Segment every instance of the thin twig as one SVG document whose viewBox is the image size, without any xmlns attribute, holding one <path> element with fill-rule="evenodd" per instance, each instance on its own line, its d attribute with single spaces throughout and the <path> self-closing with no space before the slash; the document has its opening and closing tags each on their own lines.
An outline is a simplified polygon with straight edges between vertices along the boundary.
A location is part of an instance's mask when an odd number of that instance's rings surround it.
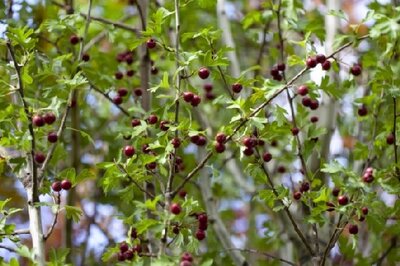
<svg viewBox="0 0 400 266">
<path fill-rule="evenodd" d="M 236 250 L 238 251 L 250 253 L 257 254 L 270 258 L 276 260 L 278 260 L 285 263 L 290 265 L 297 266 L 297 264 L 293 262 L 287 260 L 271 254 L 269 253 L 264 252 L 252 249 L 245 249 L 235 248 L 232 248 L 228 249 L 224 249 L 227 250 Z"/>
<path fill-rule="evenodd" d="M 394 248 L 395 250 L 397 243 L 397 237 L 393 237 L 391 240 L 391 244 L 390 245 L 382 255 L 373 263 L 371 264 L 376 264 L 377 266 L 381 266 L 383 263 L 385 259 Z"/>
<path fill-rule="evenodd" d="M 14 253 L 18 253 L 18 251 L 14 248 L 10 247 L 0 244 L 0 249 L 5 249 L 9 251 Z"/>
<path fill-rule="evenodd" d="M 0 236 L 12 236 L 24 234 L 30 234 L 30 233 L 29 229 L 20 229 L 22 230 L 17 230 L 11 233 L 1 233 Z"/>
<path fill-rule="evenodd" d="M 50 226 L 48 233 L 43 236 L 44 240 L 47 240 L 49 238 L 53 231 L 57 222 L 58 216 L 60 210 L 61 194 L 59 193 L 57 193 L 57 195 L 55 199 L 55 202 L 57 205 L 56 213 L 55 214 L 51 227 Z"/>
</svg>

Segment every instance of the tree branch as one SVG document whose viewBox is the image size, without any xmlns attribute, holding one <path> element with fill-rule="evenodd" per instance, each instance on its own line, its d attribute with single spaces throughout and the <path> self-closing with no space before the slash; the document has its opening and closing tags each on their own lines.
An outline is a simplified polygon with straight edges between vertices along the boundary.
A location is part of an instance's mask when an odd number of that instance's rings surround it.
<svg viewBox="0 0 400 266">
<path fill-rule="evenodd" d="M 236 250 L 238 251 L 250 253 L 257 254 L 270 258 L 276 260 L 283 262 L 290 265 L 297 266 L 297 264 L 293 262 L 287 260 L 271 254 L 264 252 L 252 249 L 246 249 L 232 248 L 228 250 Z"/>
</svg>

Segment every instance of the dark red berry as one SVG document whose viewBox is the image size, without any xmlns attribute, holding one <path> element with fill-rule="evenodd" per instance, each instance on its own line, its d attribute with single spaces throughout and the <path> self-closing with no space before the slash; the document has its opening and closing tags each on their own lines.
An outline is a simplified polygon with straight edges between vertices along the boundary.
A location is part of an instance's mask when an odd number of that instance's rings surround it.
<svg viewBox="0 0 400 266">
<path fill-rule="evenodd" d="M 66 179 L 62 181 L 61 184 L 62 189 L 67 190 L 69 190 L 72 186 L 72 185 L 71 181 L 70 181 Z"/>
<path fill-rule="evenodd" d="M 327 60 L 326 59 L 325 55 L 321 54 L 317 54 L 319 55 L 316 55 L 316 60 L 317 62 L 322 64 L 323 63 Z"/>
<path fill-rule="evenodd" d="M 293 197 L 295 200 L 299 200 L 301 198 L 302 194 L 301 192 L 297 191 L 293 193 Z"/>
<path fill-rule="evenodd" d="M 390 133 L 386 138 L 386 143 L 389 145 L 391 145 L 395 143 L 395 137 L 393 133 Z"/>
<path fill-rule="evenodd" d="M 211 92 L 206 92 L 205 97 L 207 100 L 211 100 L 215 99 L 215 95 Z"/>
<path fill-rule="evenodd" d="M 299 128 L 295 127 L 291 129 L 292 134 L 293 136 L 297 136 L 298 135 L 300 131 Z"/>
<path fill-rule="evenodd" d="M 54 123 L 56 119 L 56 115 L 55 117 L 54 113 L 50 112 L 48 113 L 46 113 L 43 118 L 45 123 L 50 125 Z"/>
<path fill-rule="evenodd" d="M 319 104 L 318 100 L 314 99 L 316 100 L 311 100 L 310 106 L 309 106 L 311 110 L 315 110 L 318 109 L 319 105 Z"/>
<path fill-rule="evenodd" d="M 209 77 L 210 73 L 210 71 L 205 67 L 201 67 L 198 72 L 198 76 L 202 79 L 207 79 Z"/>
<path fill-rule="evenodd" d="M 173 233 L 175 234 L 179 234 L 180 230 L 178 226 L 174 226 L 172 230 Z"/>
<path fill-rule="evenodd" d="M 192 255 L 188 252 L 184 252 L 181 257 L 181 261 L 185 261 L 192 262 L 193 260 L 193 259 Z"/>
<path fill-rule="evenodd" d="M 55 132 L 50 132 L 49 134 L 48 132 L 47 138 L 50 143 L 54 143 L 57 142 L 58 138 L 57 133 Z"/>
<path fill-rule="evenodd" d="M 148 144 L 143 144 L 142 147 L 142 152 L 146 154 L 149 154 L 151 151 L 151 149 L 150 149 Z"/>
<path fill-rule="evenodd" d="M 310 183 L 308 182 L 302 182 L 300 188 L 300 192 L 303 193 L 309 191 L 310 187 Z"/>
<path fill-rule="evenodd" d="M 160 122 L 160 129 L 163 131 L 167 131 L 169 128 L 169 123 L 168 121 L 164 121 L 164 120 Z"/>
<path fill-rule="evenodd" d="M 151 124 L 156 124 L 158 120 L 158 117 L 157 116 L 152 114 L 152 115 L 149 116 L 147 120 L 148 123 Z"/>
<path fill-rule="evenodd" d="M 115 77 L 117 80 L 121 80 L 123 77 L 123 73 L 119 71 L 115 73 Z"/>
<path fill-rule="evenodd" d="M 329 212 L 331 212 L 335 210 L 335 205 L 333 203 L 329 202 L 327 202 L 326 205 L 328 207 L 327 210 Z"/>
<path fill-rule="evenodd" d="M 333 196 L 337 197 L 339 195 L 340 191 L 340 189 L 336 187 L 334 189 L 333 187 L 332 194 Z"/>
<path fill-rule="evenodd" d="M 156 47 L 156 43 L 154 39 L 150 38 L 152 39 L 147 40 L 147 43 L 146 41 L 147 48 L 152 49 Z"/>
<path fill-rule="evenodd" d="M 287 66 L 283 63 L 279 63 L 277 66 L 277 69 L 280 71 L 284 71 L 286 67 Z"/>
<path fill-rule="evenodd" d="M 313 116 L 310 118 L 310 122 L 314 123 L 318 122 L 319 118 L 317 116 Z"/>
<path fill-rule="evenodd" d="M 39 127 L 41 127 L 45 125 L 45 122 L 44 118 L 40 115 L 34 115 L 32 118 L 32 122 L 34 126 Z"/>
<path fill-rule="evenodd" d="M 139 119 L 132 119 L 131 123 L 132 127 L 135 127 L 140 125 L 141 123 Z"/>
<path fill-rule="evenodd" d="M 313 68 L 317 65 L 317 61 L 315 57 L 310 57 L 306 60 L 306 64 L 308 68 Z"/>
<path fill-rule="evenodd" d="M 273 66 L 270 71 L 271 76 L 276 77 L 274 76 L 280 75 L 279 72 L 279 71 L 277 67 L 278 66 Z"/>
<path fill-rule="evenodd" d="M 157 165 L 156 162 L 153 162 L 146 164 L 146 168 L 150 170 L 152 170 L 156 169 Z"/>
<path fill-rule="evenodd" d="M 198 228 L 199 230 L 206 231 L 208 228 L 208 223 L 199 223 Z"/>
<path fill-rule="evenodd" d="M 308 94 L 308 87 L 306 85 L 302 85 L 298 87 L 297 92 L 299 95 L 304 96 Z"/>
<path fill-rule="evenodd" d="M 224 144 L 219 142 L 216 142 L 215 145 L 215 150 L 217 153 L 221 153 L 225 151 L 226 148 Z"/>
<path fill-rule="evenodd" d="M 135 97 L 136 96 L 138 97 L 142 96 L 143 92 L 141 88 L 138 88 L 134 90 Z"/>
<path fill-rule="evenodd" d="M 283 76 L 281 74 L 277 74 L 279 75 L 273 76 L 273 78 L 274 80 L 281 81 L 283 80 Z"/>
<path fill-rule="evenodd" d="M 213 88 L 213 85 L 209 83 L 203 85 L 203 89 L 207 92 L 211 92 Z"/>
<path fill-rule="evenodd" d="M 119 96 L 123 97 L 127 95 L 128 94 L 128 90 L 125 88 L 119 88 L 117 92 Z"/>
<path fill-rule="evenodd" d="M 192 143 L 197 144 L 198 141 L 200 137 L 199 135 L 193 135 L 195 136 L 191 136 L 190 139 Z"/>
<path fill-rule="evenodd" d="M 180 205 L 177 203 L 173 203 L 172 205 L 171 203 L 170 209 L 171 213 L 175 214 L 176 215 L 180 214 L 181 210 L 182 210 Z"/>
<path fill-rule="evenodd" d="M 286 172 L 286 168 L 283 166 L 278 166 L 277 171 L 277 172 L 282 174 Z"/>
<path fill-rule="evenodd" d="M 367 215 L 369 211 L 367 207 L 362 207 L 362 209 L 361 210 L 364 215 Z"/>
<path fill-rule="evenodd" d="M 46 157 L 43 153 L 39 152 L 36 152 L 34 156 L 34 159 L 36 163 L 40 164 L 44 162 L 46 158 Z"/>
<path fill-rule="evenodd" d="M 196 144 L 199 146 L 204 146 L 207 142 L 207 141 L 206 137 L 202 136 L 200 136 Z"/>
<path fill-rule="evenodd" d="M 232 91 L 235 93 L 240 93 L 243 88 L 243 86 L 239 83 L 234 83 L 232 86 Z"/>
<path fill-rule="evenodd" d="M 363 175 L 363 181 L 367 183 L 372 183 L 374 181 L 374 177 L 371 175 L 366 173 L 366 174 Z"/>
<path fill-rule="evenodd" d="M 198 222 L 201 224 L 207 224 L 208 222 L 208 218 L 207 214 L 203 213 L 201 215 L 200 213 L 197 217 Z"/>
<path fill-rule="evenodd" d="M 327 71 L 330 70 L 331 66 L 331 62 L 328 60 L 327 60 L 321 64 L 323 70 Z"/>
<path fill-rule="evenodd" d="M 194 94 L 195 93 L 189 92 L 183 92 L 182 96 L 183 96 L 184 101 L 189 103 L 193 100 Z"/>
<path fill-rule="evenodd" d="M 128 250 L 122 254 L 124 255 L 124 256 L 126 260 L 132 260 L 134 256 L 134 254 L 132 250 Z"/>
<path fill-rule="evenodd" d="M 139 253 L 137 254 L 142 253 L 142 246 L 139 244 L 135 245 L 132 249 L 132 251 L 137 253 Z"/>
<path fill-rule="evenodd" d="M 253 155 L 254 151 L 253 148 L 246 148 L 243 150 L 243 154 L 247 156 L 249 156 Z"/>
<path fill-rule="evenodd" d="M 73 45 L 75 45 L 79 43 L 80 39 L 77 35 L 73 34 L 75 35 L 71 35 L 70 38 L 70 43 Z"/>
<path fill-rule="evenodd" d="M 137 232 L 136 228 L 132 228 L 131 233 L 130 234 L 131 238 L 136 239 L 138 235 Z"/>
<path fill-rule="evenodd" d="M 181 198 L 185 198 L 187 194 L 188 193 L 184 190 L 180 190 L 178 194 Z"/>
<path fill-rule="evenodd" d="M 358 233 L 358 226 L 353 224 L 350 224 L 348 228 L 349 232 L 349 233 L 354 235 Z"/>
<path fill-rule="evenodd" d="M 153 75 L 157 75 L 159 71 L 157 67 L 153 66 L 151 68 L 151 74 Z"/>
<path fill-rule="evenodd" d="M 131 157 L 135 154 L 135 150 L 133 146 L 128 146 L 130 145 L 124 147 L 124 152 L 125 156 L 130 157 Z"/>
<path fill-rule="evenodd" d="M 122 244 L 121 242 L 119 248 L 122 254 L 123 253 L 124 253 L 129 250 L 129 247 L 127 243 L 126 242 L 122 242 Z"/>
<path fill-rule="evenodd" d="M 53 191 L 58 192 L 62 190 L 61 182 L 60 181 L 56 181 L 52 183 L 51 187 Z"/>
<path fill-rule="evenodd" d="M 194 108 L 195 107 L 199 105 L 201 101 L 201 97 L 197 95 L 194 95 L 192 101 L 191 99 L 191 104 Z"/>
<path fill-rule="evenodd" d="M 358 220 L 361 222 L 365 220 L 365 216 L 360 216 Z"/>
<path fill-rule="evenodd" d="M 255 146 L 256 144 L 256 143 L 252 137 L 244 137 L 242 141 L 244 146 L 248 147 L 246 148 L 251 148 Z"/>
<path fill-rule="evenodd" d="M 114 104 L 118 105 L 122 104 L 123 100 L 121 96 L 120 95 L 116 95 L 112 100 Z"/>
<path fill-rule="evenodd" d="M 307 97 L 304 97 L 302 100 L 302 102 L 303 106 L 308 107 L 310 107 L 312 99 L 311 101 L 311 98 Z"/>
<path fill-rule="evenodd" d="M 195 233 L 196 238 L 200 241 L 204 239 L 205 239 L 206 236 L 205 231 L 199 229 L 198 231 L 197 229 L 196 235 Z"/>
<path fill-rule="evenodd" d="M 349 200 L 348 201 L 348 197 L 344 195 L 340 196 L 338 198 L 338 203 L 343 206 L 343 205 L 347 205 Z"/>
<path fill-rule="evenodd" d="M 263 154 L 263 158 L 264 162 L 268 162 L 272 160 L 272 155 L 270 153 L 266 152 Z"/>
<path fill-rule="evenodd" d="M 90 59 L 90 55 L 86 53 L 82 55 L 82 60 L 86 62 L 88 62 Z"/>
<path fill-rule="evenodd" d="M 179 148 L 179 147 L 181 144 L 181 142 L 179 138 L 176 137 L 172 139 L 171 142 L 174 148 Z"/>
<path fill-rule="evenodd" d="M 135 71 L 133 70 L 127 70 L 126 74 L 128 77 L 132 77 L 135 73 Z"/>
<path fill-rule="evenodd" d="M 365 105 L 361 105 L 358 109 L 358 115 L 361 116 L 366 116 L 368 113 L 368 111 Z"/>
<path fill-rule="evenodd" d="M 225 142 L 227 138 L 225 134 L 223 133 L 218 133 L 215 138 L 215 140 L 219 143 L 223 143 Z"/>
<path fill-rule="evenodd" d="M 355 64 L 351 67 L 350 71 L 352 75 L 356 76 L 360 75 L 362 70 L 360 65 L 359 64 Z"/>
</svg>

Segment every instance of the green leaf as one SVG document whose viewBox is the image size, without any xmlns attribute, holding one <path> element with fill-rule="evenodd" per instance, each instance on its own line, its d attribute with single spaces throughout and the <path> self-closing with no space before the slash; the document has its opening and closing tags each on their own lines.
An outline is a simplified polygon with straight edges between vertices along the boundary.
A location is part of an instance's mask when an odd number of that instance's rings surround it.
<svg viewBox="0 0 400 266">
<path fill-rule="evenodd" d="M 73 218 L 71 219 L 75 222 L 79 222 L 80 218 L 80 217 L 82 214 L 82 210 L 80 208 L 72 206 L 65 205 L 64 207 L 66 212 L 66 217 L 69 219 Z"/>
<path fill-rule="evenodd" d="M 344 172 L 344 167 L 335 160 L 329 164 L 324 164 L 324 166 L 321 170 L 322 172 L 334 174 L 335 173 Z"/>
<path fill-rule="evenodd" d="M 313 200 L 315 203 L 322 202 L 327 202 L 329 199 L 329 192 L 327 188 L 324 188 L 317 193 L 319 193 L 318 197 Z"/>
</svg>

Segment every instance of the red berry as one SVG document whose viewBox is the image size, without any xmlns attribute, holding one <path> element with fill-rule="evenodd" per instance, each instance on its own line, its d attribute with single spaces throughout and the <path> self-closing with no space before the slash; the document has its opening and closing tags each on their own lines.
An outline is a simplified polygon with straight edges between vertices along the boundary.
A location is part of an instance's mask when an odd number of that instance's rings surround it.
<svg viewBox="0 0 400 266">
<path fill-rule="evenodd" d="M 132 119 L 131 123 L 132 127 L 135 127 L 140 125 L 141 123 L 139 119 Z"/>
<path fill-rule="evenodd" d="M 291 131 L 293 136 L 297 136 L 299 134 L 300 130 L 296 127 L 292 128 Z"/>
<path fill-rule="evenodd" d="M 164 121 L 164 120 L 160 122 L 160 129 L 163 131 L 167 131 L 169 128 L 169 123 L 168 121 Z"/>
<path fill-rule="evenodd" d="M 70 38 L 70 43 L 73 45 L 75 45 L 79 43 L 80 39 L 77 35 L 73 34 L 75 35 L 71 35 Z"/>
<path fill-rule="evenodd" d="M 178 147 L 182 144 L 181 143 L 180 139 L 176 137 L 175 139 L 174 137 L 171 141 L 172 144 L 174 148 L 180 148 Z"/>
<path fill-rule="evenodd" d="M 211 92 L 206 92 L 205 97 L 207 100 L 211 100 L 215 99 L 215 95 Z"/>
<path fill-rule="evenodd" d="M 188 193 L 184 190 L 180 190 L 179 193 L 178 193 L 181 198 L 185 198 L 187 194 Z"/>
<path fill-rule="evenodd" d="M 365 220 L 365 216 L 360 216 L 358 220 L 361 222 Z"/>
<path fill-rule="evenodd" d="M 253 155 L 254 151 L 253 148 L 246 148 L 243 150 L 243 154 L 247 156 L 249 156 Z"/>
<path fill-rule="evenodd" d="M 360 75 L 362 70 L 360 65 L 359 64 L 355 64 L 351 67 L 350 71 L 352 75 L 356 76 Z"/>
<path fill-rule="evenodd" d="M 206 223 L 199 223 L 198 229 L 201 230 L 206 231 L 208 228 L 208 224 Z"/>
<path fill-rule="evenodd" d="M 227 138 L 225 134 L 223 133 L 218 133 L 215 138 L 215 140 L 219 143 L 223 143 L 225 142 Z"/>
<path fill-rule="evenodd" d="M 283 63 L 279 63 L 277 66 L 277 69 L 280 71 L 284 71 L 286 67 L 287 66 Z"/>
<path fill-rule="evenodd" d="M 192 100 L 191 101 L 191 105 L 194 107 L 198 106 L 200 104 L 201 100 L 200 96 L 196 95 L 194 95 Z"/>
<path fill-rule="evenodd" d="M 311 100 L 310 107 L 311 110 L 315 110 L 318 109 L 319 105 L 319 104 L 318 100 Z"/>
<path fill-rule="evenodd" d="M 286 168 L 283 166 L 278 166 L 277 171 L 277 172 L 282 174 L 286 172 Z"/>
<path fill-rule="evenodd" d="M 156 169 L 157 165 L 156 162 L 153 162 L 146 164 L 146 168 L 150 170 L 152 170 Z"/>
<path fill-rule="evenodd" d="M 156 47 L 156 43 L 154 39 L 150 38 L 152 39 L 147 40 L 147 43 L 146 41 L 147 48 L 152 49 Z"/>
<path fill-rule="evenodd" d="M 62 190 L 61 182 L 57 181 L 56 181 L 52 183 L 51 187 L 53 191 L 58 192 Z"/>
<path fill-rule="evenodd" d="M 181 261 L 179 265 L 180 266 L 192 266 L 193 264 L 189 261 L 183 260 L 185 261 Z"/>
<path fill-rule="evenodd" d="M 208 222 L 208 218 L 207 214 L 203 213 L 199 215 L 198 214 L 197 219 L 200 224 L 207 224 Z"/>
<path fill-rule="evenodd" d="M 142 246 L 139 244 L 135 245 L 132 249 L 132 251 L 137 253 L 139 253 L 137 254 L 142 253 Z"/>
<path fill-rule="evenodd" d="M 348 197 L 344 195 L 340 196 L 338 198 L 338 203 L 341 205 L 347 205 L 349 200 L 348 201 Z"/>
<path fill-rule="evenodd" d="M 199 229 L 198 231 L 197 229 L 196 235 L 195 233 L 197 239 L 200 241 L 204 239 L 205 239 L 206 236 L 205 231 Z"/>
<path fill-rule="evenodd" d="M 119 71 L 115 73 L 115 77 L 117 80 L 121 80 L 123 77 L 123 73 Z"/>
<path fill-rule="evenodd" d="M 299 200 L 301 198 L 302 194 L 301 192 L 297 191 L 293 193 L 293 197 L 295 200 Z"/>
<path fill-rule="evenodd" d="M 158 117 L 157 116 L 152 114 L 152 115 L 149 116 L 147 120 L 148 123 L 151 124 L 156 124 L 158 120 Z"/>
<path fill-rule="evenodd" d="M 282 81 L 283 77 L 281 74 L 277 74 L 279 75 L 273 76 L 273 79 L 278 81 Z"/>
<path fill-rule="evenodd" d="M 279 71 L 277 67 L 278 66 L 273 66 L 270 71 L 271 76 L 276 77 L 274 76 L 280 75 L 279 72 Z"/>
<path fill-rule="evenodd" d="M 181 206 L 177 203 L 173 203 L 172 205 L 171 203 L 170 209 L 171 213 L 175 214 L 176 215 L 180 214 L 181 210 Z"/>
<path fill-rule="evenodd" d="M 327 202 L 326 205 L 328 207 L 327 210 L 329 212 L 331 212 L 335 210 L 335 205 L 333 203 L 329 202 Z"/>
<path fill-rule="evenodd" d="M 361 210 L 364 215 L 367 215 L 369 211 L 367 207 L 362 207 L 362 209 Z"/>
<path fill-rule="evenodd" d="M 116 95 L 112 100 L 114 104 L 118 105 L 122 104 L 123 100 L 121 96 L 120 95 Z"/>
<path fill-rule="evenodd" d="M 50 143 L 54 143 L 57 142 L 58 138 L 57 133 L 55 132 L 50 132 L 49 134 L 48 132 L 47 138 Z"/>
<path fill-rule="evenodd" d="M 206 137 L 202 136 L 199 136 L 199 138 L 196 144 L 199 146 L 204 146 L 207 142 L 207 141 Z"/>
<path fill-rule="evenodd" d="M 390 133 L 386 138 L 386 143 L 389 145 L 391 145 L 395 143 L 395 137 L 393 133 Z"/>
<path fill-rule="evenodd" d="M 61 184 L 62 189 L 67 190 L 68 190 L 72 187 L 72 183 L 68 180 L 67 181 L 66 179 L 62 181 Z"/>
<path fill-rule="evenodd" d="M 185 261 L 192 262 L 193 260 L 193 259 L 192 255 L 188 252 L 184 252 L 181 257 L 181 261 Z"/>
<path fill-rule="evenodd" d="M 184 101 L 189 103 L 190 102 L 193 100 L 194 94 L 191 92 L 183 92 L 183 97 Z"/>
<path fill-rule="evenodd" d="M 128 77 L 132 77 L 135 73 L 135 71 L 133 70 L 127 70 L 126 74 Z"/>
<path fill-rule="evenodd" d="M 349 233 L 354 235 L 358 233 L 358 226 L 353 224 L 350 224 L 348 228 L 349 232 Z"/>
<path fill-rule="evenodd" d="M 334 189 L 333 187 L 332 194 L 333 196 L 337 197 L 339 195 L 340 191 L 340 189 L 335 187 Z"/>
<path fill-rule="evenodd" d="M 368 113 L 368 111 L 365 105 L 361 105 L 358 109 L 358 115 L 361 116 L 366 116 Z"/>
<path fill-rule="evenodd" d="M 125 88 L 119 88 L 117 92 L 120 97 L 123 97 L 127 95 L 128 94 L 128 90 Z"/>
<path fill-rule="evenodd" d="M 321 64 L 323 65 L 321 65 L 323 70 L 327 71 L 330 70 L 331 66 L 331 62 L 328 60 L 326 60 L 326 61 Z"/>
<path fill-rule="evenodd" d="M 303 106 L 308 107 L 310 107 L 312 99 L 311 101 L 311 98 L 307 97 L 304 97 L 302 100 L 302 102 Z"/>
<path fill-rule="evenodd" d="M 50 125 L 54 123 L 56 119 L 56 115 L 55 117 L 54 113 L 50 112 L 48 113 L 46 113 L 43 118 L 45 123 Z"/>
<path fill-rule="evenodd" d="M 235 93 L 240 93 L 243 88 L 243 86 L 239 83 L 234 83 L 232 86 L 232 91 Z"/>
<path fill-rule="evenodd" d="M 369 174 L 373 174 L 373 168 L 371 167 L 367 167 L 369 168 L 366 168 L 365 172 Z"/>
<path fill-rule="evenodd" d="M 327 60 L 326 59 L 325 55 L 321 54 L 317 54 L 319 55 L 316 55 L 316 60 L 317 62 L 322 64 L 323 63 Z"/>
<path fill-rule="evenodd" d="M 312 116 L 310 119 L 311 122 L 314 123 L 318 122 L 319 118 L 316 116 Z"/>
<path fill-rule="evenodd" d="M 193 135 L 195 136 L 191 136 L 190 139 L 192 143 L 197 144 L 198 141 L 200 137 L 199 135 Z"/>
<path fill-rule="evenodd" d="M 203 85 L 203 89 L 207 92 L 211 92 L 213 88 L 213 85 L 209 83 Z"/>
<path fill-rule="evenodd" d="M 36 163 L 40 164 L 44 162 L 46 158 L 46 157 L 43 153 L 39 152 L 36 152 L 34 156 L 34 159 Z"/>
<path fill-rule="evenodd" d="M 86 62 L 88 62 L 90 59 L 90 55 L 86 53 L 82 55 L 82 60 Z"/>
<path fill-rule="evenodd" d="M 41 127 L 45 125 L 45 122 L 44 118 L 40 115 L 34 115 L 32 118 L 32 122 L 34 126 L 39 127 Z"/>
<path fill-rule="evenodd" d="M 268 162 L 272 160 L 272 155 L 270 153 L 266 152 L 263 154 L 263 158 L 264 162 Z"/>
<path fill-rule="evenodd" d="M 298 87 L 297 92 L 299 95 L 304 96 L 308 94 L 308 87 L 305 85 L 300 85 L 302 86 Z"/>
<path fill-rule="evenodd" d="M 142 144 L 142 152 L 146 154 L 149 154 L 151 151 L 151 149 L 150 149 L 148 144 L 144 144 L 143 146 Z"/>
<path fill-rule="evenodd" d="M 122 254 L 123 253 L 124 253 L 129 250 L 129 247 L 127 243 L 126 242 L 122 242 L 122 244 L 121 242 L 119 248 Z"/>
<path fill-rule="evenodd" d="M 215 145 L 215 150 L 217 153 L 221 153 L 225 151 L 226 148 L 224 144 L 219 142 L 216 142 Z"/>
<path fill-rule="evenodd" d="M 131 238 L 136 239 L 138 235 L 137 232 L 136 228 L 132 228 L 131 233 L 130 234 Z"/>
<path fill-rule="evenodd" d="M 315 57 L 310 57 L 306 60 L 306 64 L 308 68 L 313 68 L 317 65 L 317 61 Z"/>
<path fill-rule="evenodd" d="M 139 97 L 142 96 L 143 92 L 141 88 L 136 88 L 134 91 L 135 96 Z"/>
<path fill-rule="evenodd" d="M 158 69 L 157 67 L 153 66 L 151 68 L 151 74 L 153 75 L 157 75 L 159 70 Z"/>
<path fill-rule="evenodd" d="M 303 193 L 309 191 L 310 187 L 310 183 L 308 182 L 302 182 L 300 188 L 300 192 Z"/>
<path fill-rule="evenodd" d="M 198 72 L 198 76 L 202 79 L 207 79 L 209 77 L 210 71 L 205 67 L 201 67 L 203 68 L 200 68 Z"/>
<path fill-rule="evenodd" d="M 122 254 L 124 255 L 124 256 L 126 260 L 132 260 L 134 256 L 134 254 L 132 250 L 128 250 Z"/>
<path fill-rule="evenodd" d="M 172 230 L 173 233 L 175 234 L 179 234 L 180 230 L 178 226 L 174 226 Z"/>
<path fill-rule="evenodd" d="M 244 143 L 242 144 L 248 148 L 251 148 L 255 146 L 256 144 L 253 138 L 251 137 L 245 137 L 242 142 Z"/>
<path fill-rule="evenodd" d="M 125 156 L 130 157 L 131 157 L 135 154 L 135 150 L 133 146 L 128 146 L 130 145 L 124 147 L 124 152 Z"/>
</svg>

